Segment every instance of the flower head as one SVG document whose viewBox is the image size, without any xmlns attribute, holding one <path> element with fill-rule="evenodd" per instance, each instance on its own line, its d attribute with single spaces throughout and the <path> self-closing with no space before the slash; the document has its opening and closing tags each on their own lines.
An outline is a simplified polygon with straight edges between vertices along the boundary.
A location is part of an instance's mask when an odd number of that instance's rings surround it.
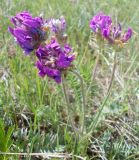
<svg viewBox="0 0 139 160">
<path fill-rule="evenodd" d="M 44 25 L 44 29 L 45 27 L 48 28 L 46 27 L 50 28 L 50 30 L 56 34 L 63 34 L 65 32 L 66 28 L 66 22 L 64 18 L 65 17 L 62 17 L 58 19 L 53 19 L 53 18 L 47 21 L 46 22 Z"/>
<path fill-rule="evenodd" d="M 112 23 L 111 17 L 103 14 L 104 13 L 99 13 L 93 17 L 90 22 L 90 27 L 93 31 L 94 32 L 100 34 L 104 37 L 108 37 L 110 33 L 110 30 Z"/>
<path fill-rule="evenodd" d="M 123 34 L 122 28 L 120 24 L 118 24 L 118 25 L 113 27 L 111 30 L 110 35 L 107 37 L 105 38 L 107 39 L 109 43 L 114 44 L 119 44 L 122 48 L 123 46 L 132 36 L 132 29 L 130 28 L 124 33 Z"/>
<path fill-rule="evenodd" d="M 41 28 L 43 24 L 43 22 L 42 18 L 38 17 L 33 18 L 30 14 L 29 12 L 25 11 L 21 13 L 19 13 L 14 17 L 11 18 L 11 22 L 13 23 L 14 27 L 14 28 L 9 27 L 9 29 L 10 33 L 14 36 L 17 42 L 20 46 L 25 52 L 27 54 L 28 54 L 33 51 L 33 50 L 38 48 L 40 44 L 44 39 L 45 35 L 45 33 Z"/>
<path fill-rule="evenodd" d="M 103 40 L 101 39 L 105 40 L 111 44 L 115 44 L 119 46 L 120 46 L 121 49 L 127 41 L 131 38 L 132 34 L 132 29 L 130 28 L 126 31 L 128 32 L 123 33 L 122 28 L 120 23 L 119 22 L 117 26 L 113 26 L 112 21 L 110 16 L 104 15 L 103 13 L 99 13 L 93 17 L 90 22 L 90 27 L 93 31 L 94 32 L 96 33 L 98 40 L 100 40 L 99 43 Z"/>
<path fill-rule="evenodd" d="M 67 68 L 71 66 L 71 62 L 75 59 L 75 56 L 73 55 L 69 55 L 69 54 L 71 51 L 71 47 L 69 45 L 65 44 L 64 47 L 61 47 L 56 40 L 57 39 L 52 39 L 47 45 L 43 47 L 39 47 L 37 51 L 36 52 L 36 56 L 38 57 L 38 61 L 37 61 L 36 65 L 39 70 L 39 75 L 43 77 L 46 75 L 51 78 L 52 78 L 58 83 L 62 82 L 61 81 L 61 75 L 63 71 L 67 69 Z"/>
<path fill-rule="evenodd" d="M 49 30 L 50 32 L 51 37 L 52 35 L 56 37 L 59 43 L 63 45 L 64 44 L 67 42 L 67 35 L 65 34 L 66 28 L 66 22 L 64 18 L 65 17 L 60 17 L 62 18 L 56 19 L 52 18 L 52 19 L 47 20 L 44 24 L 42 28 L 44 29 L 42 30 Z"/>
</svg>

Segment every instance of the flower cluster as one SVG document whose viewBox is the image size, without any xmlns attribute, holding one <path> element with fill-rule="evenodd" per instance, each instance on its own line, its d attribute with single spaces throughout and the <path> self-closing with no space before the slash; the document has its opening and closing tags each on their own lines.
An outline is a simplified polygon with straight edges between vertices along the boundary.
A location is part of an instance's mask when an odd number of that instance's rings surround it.
<svg viewBox="0 0 139 160">
<path fill-rule="evenodd" d="M 45 28 L 45 26 L 50 28 L 54 33 L 59 34 L 63 34 L 64 31 L 65 33 L 66 27 L 66 22 L 64 18 L 65 17 L 62 17 L 58 19 L 53 19 L 53 18 L 48 20 L 44 26 Z"/>
<path fill-rule="evenodd" d="M 99 13 L 93 17 L 90 22 L 90 27 L 94 33 L 95 33 L 106 40 L 111 44 L 120 44 L 122 47 L 124 43 L 125 43 L 131 38 L 132 34 L 132 30 L 131 28 L 127 28 L 129 29 L 124 33 L 122 32 L 122 28 L 120 24 L 120 22 L 117 26 L 113 26 L 111 17 L 103 14 L 104 13 Z"/>
<path fill-rule="evenodd" d="M 64 18 L 65 17 L 60 17 L 62 18 L 56 19 L 52 18 L 52 19 L 47 20 L 43 27 L 43 30 L 49 30 L 51 31 L 51 35 L 53 35 L 58 39 L 59 43 L 63 44 L 64 43 L 67 41 L 67 35 L 65 34 L 66 28 L 66 22 Z"/>
<path fill-rule="evenodd" d="M 75 58 L 74 54 L 68 54 L 72 51 L 71 47 L 67 44 L 67 35 L 65 34 L 66 28 L 66 22 L 64 18 L 65 17 L 62 17 L 58 19 L 53 19 L 53 18 L 46 20 L 44 20 L 40 17 L 32 17 L 32 16 L 29 12 L 25 11 L 24 11 L 11 18 L 11 22 L 13 23 L 14 27 L 9 27 L 9 29 L 10 33 L 14 36 L 16 41 L 24 51 L 26 55 L 31 53 L 29 52 L 35 51 L 36 55 L 38 59 L 36 65 L 39 71 L 39 75 L 43 78 L 46 74 L 49 77 L 54 79 L 57 83 L 61 83 L 61 76 L 63 72 L 64 71 L 68 69 Z M 118 26 L 113 26 L 111 17 L 103 14 L 104 13 L 99 13 L 93 17 L 90 22 L 90 27 L 94 33 L 111 44 L 117 44 L 121 46 L 125 43 L 131 38 L 132 34 L 132 29 L 130 28 L 124 33 L 122 32 L 122 28 L 120 24 L 116 25 Z"/>
<path fill-rule="evenodd" d="M 69 45 L 65 44 L 64 47 L 61 47 L 55 39 L 52 39 L 50 42 L 43 47 L 41 47 L 37 50 L 36 55 L 38 57 L 37 66 L 39 70 L 39 75 L 43 77 L 43 76 L 47 75 L 48 77 L 52 78 L 58 83 L 62 82 L 61 81 L 61 76 L 62 72 L 70 66 L 72 61 L 75 59 L 74 55 L 69 55 L 69 54 L 71 51 L 71 47 Z"/>
<path fill-rule="evenodd" d="M 106 38 L 111 42 L 114 43 L 114 40 L 116 43 L 116 40 L 119 40 L 123 43 L 125 43 L 131 38 L 132 34 L 132 30 L 133 29 L 129 28 L 128 29 L 123 35 L 122 32 L 122 28 L 119 22 L 118 26 L 115 26 L 112 28 L 111 35 Z"/>
<path fill-rule="evenodd" d="M 24 12 L 17 14 L 15 17 L 11 18 L 11 22 L 13 23 L 14 27 L 14 28 L 9 27 L 9 30 L 11 33 L 15 38 L 17 42 L 24 51 L 26 55 L 27 54 L 28 54 L 34 50 L 38 48 L 41 43 L 45 38 L 45 33 L 41 28 L 43 24 L 43 22 L 42 18 L 38 17 L 33 18 L 27 11 L 24 11 Z"/>
<path fill-rule="evenodd" d="M 96 15 L 91 19 L 90 24 L 90 28 L 96 33 L 100 34 L 104 37 L 108 37 L 110 34 L 110 30 L 112 23 L 111 17 L 109 16 L 104 15 L 103 13 L 100 13 Z"/>
<path fill-rule="evenodd" d="M 72 62 L 75 58 L 74 54 L 68 54 L 72 51 L 71 47 L 67 44 L 67 37 L 64 33 L 66 29 L 66 22 L 63 16 L 59 19 L 54 19 L 44 20 L 40 17 L 37 17 L 33 18 L 29 12 L 25 11 L 23 12 L 18 14 L 14 17 L 10 19 L 13 24 L 14 28 L 9 27 L 9 29 L 10 33 L 14 36 L 17 42 L 24 51 L 26 55 L 27 54 L 28 54 L 34 50 L 38 59 L 36 65 L 39 71 L 39 74 L 42 78 L 46 75 L 51 78 L 55 80 L 58 83 L 62 82 L 61 81 L 61 77 L 62 73 L 70 67 Z M 49 36 L 47 36 L 47 32 L 49 32 Z"/>
</svg>

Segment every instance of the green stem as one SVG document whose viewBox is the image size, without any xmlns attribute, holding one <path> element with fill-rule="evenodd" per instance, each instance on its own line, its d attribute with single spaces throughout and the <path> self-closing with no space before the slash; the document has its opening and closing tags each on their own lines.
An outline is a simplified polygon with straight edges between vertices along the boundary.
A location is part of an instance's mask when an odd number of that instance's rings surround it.
<svg viewBox="0 0 139 160">
<path fill-rule="evenodd" d="M 91 80 L 92 83 L 95 79 L 98 66 L 100 57 L 100 53 L 98 53 L 96 59 L 95 64 L 92 75 Z"/>
<path fill-rule="evenodd" d="M 73 128 L 75 133 L 77 132 L 77 130 L 74 125 L 70 116 L 70 106 L 71 108 L 70 104 L 69 99 L 67 92 L 65 81 L 64 75 L 62 75 L 62 87 L 65 98 L 67 110 L 68 122 L 70 121 L 70 123 L 72 127 Z"/>
<path fill-rule="evenodd" d="M 81 133 L 83 134 L 85 130 L 85 115 L 86 101 L 85 95 L 84 82 L 82 77 L 77 71 L 73 70 L 71 72 L 75 74 L 78 78 L 80 80 L 81 86 L 82 102 L 82 113 L 83 111 L 82 118 L 82 122 Z"/>
<path fill-rule="evenodd" d="M 95 61 L 95 65 L 94 65 L 91 77 L 91 80 L 88 88 L 86 93 L 86 97 L 88 97 L 90 90 L 92 86 L 92 84 L 96 77 L 96 74 L 99 62 L 100 58 L 100 57 L 103 53 L 103 49 L 100 49 L 98 53 L 97 54 L 96 60 Z"/>
<path fill-rule="evenodd" d="M 92 75 L 91 76 L 91 80 L 88 88 L 86 93 L 86 97 L 88 97 L 90 91 L 92 86 L 93 81 L 94 81 L 96 76 L 96 72 L 97 70 L 100 57 L 100 54 L 98 54 L 96 58 L 95 65 L 93 69 Z"/>
<path fill-rule="evenodd" d="M 116 61 L 116 53 L 114 53 L 114 62 L 112 72 L 110 81 L 107 92 L 107 95 L 102 104 L 102 106 L 101 106 L 99 111 L 97 115 L 96 116 L 95 120 L 91 123 L 90 128 L 91 133 L 93 129 L 97 126 L 98 122 L 98 120 L 100 116 L 107 101 L 110 95 L 110 90 L 111 92 L 112 85 L 114 78 L 116 67 L 117 62 Z"/>
<path fill-rule="evenodd" d="M 107 94 L 110 92 L 112 85 L 115 74 L 116 66 L 117 65 L 116 58 L 116 52 L 114 52 L 114 62 L 113 66 L 112 71 L 110 82 L 108 87 Z"/>
<path fill-rule="evenodd" d="M 98 120 L 100 116 L 107 101 L 109 97 L 110 93 L 111 92 L 109 92 L 103 102 L 98 113 L 95 118 L 95 120 L 91 123 L 90 128 L 90 133 L 92 133 L 92 130 L 97 126 L 98 122 Z"/>
</svg>

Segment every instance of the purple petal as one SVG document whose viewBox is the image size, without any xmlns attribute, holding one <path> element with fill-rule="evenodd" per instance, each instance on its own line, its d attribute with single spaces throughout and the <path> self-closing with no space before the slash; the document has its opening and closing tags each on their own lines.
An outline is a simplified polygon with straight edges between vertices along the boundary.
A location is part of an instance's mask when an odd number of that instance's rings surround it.
<svg viewBox="0 0 139 160">
<path fill-rule="evenodd" d="M 124 35 L 123 34 L 122 42 L 127 42 L 131 37 L 133 33 L 132 29 L 130 27 Z"/>
<path fill-rule="evenodd" d="M 67 44 L 65 44 L 64 48 L 64 52 L 67 54 L 71 52 L 72 48 Z"/>
<path fill-rule="evenodd" d="M 62 53 L 56 63 L 59 68 L 63 68 L 64 69 L 70 66 L 72 61 L 74 60 L 74 56 L 71 56 L 69 57 L 63 54 Z"/>
<path fill-rule="evenodd" d="M 61 81 L 61 72 L 59 70 L 55 69 L 51 69 L 47 67 L 45 69 L 46 74 L 51 78 L 52 78 L 58 83 L 62 82 Z"/>
<path fill-rule="evenodd" d="M 8 31 L 13 35 L 14 35 L 14 29 L 10 27 L 8 27 Z"/>
<path fill-rule="evenodd" d="M 108 38 L 110 34 L 110 28 L 107 28 L 102 30 L 102 35 L 106 38 Z"/>
<path fill-rule="evenodd" d="M 110 27 L 112 23 L 111 17 L 109 16 L 104 15 L 102 12 L 100 13 L 99 13 L 92 18 L 90 22 L 90 27 L 94 32 L 101 31 L 101 32 L 105 29 L 110 28 Z"/>
<path fill-rule="evenodd" d="M 35 19 L 30 19 L 24 20 L 23 24 L 28 27 L 39 28 L 41 27 L 41 23 L 39 19 L 37 19 L 33 18 Z"/>
<path fill-rule="evenodd" d="M 120 37 L 121 35 L 122 28 L 120 24 L 121 23 L 118 23 L 118 27 L 113 27 L 112 34 L 113 32 L 113 38 L 115 39 Z"/>
</svg>

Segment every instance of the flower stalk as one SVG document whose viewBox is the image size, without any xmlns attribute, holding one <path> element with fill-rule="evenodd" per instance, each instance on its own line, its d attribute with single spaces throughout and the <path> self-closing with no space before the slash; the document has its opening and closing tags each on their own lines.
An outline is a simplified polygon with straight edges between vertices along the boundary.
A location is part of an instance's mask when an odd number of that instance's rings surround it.
<svg viewBox="0 0 139 160">
<path fill-rule="evenodd" d="M 91 134 L 93 130 L 97 125 L 99 121 L 99 117 L 100 117 L 103 110 L 109 98 L 111 91 L 114 78 L 117 64 L 117 56 L 115 51 L 114 54 L 114 58 L 112 71 L 111 76 L 110 82 L 108 87 L 106 96 L 101 106 L 100 107 L 100 108 L 93 122 L 91 123 L 90 128 L 90 132 Z"/>
<path fill-rule="evenodd" d="M 110 81 L 107 91 L 107 95 L 108 95 L 111 89 L 114 78 L 117 64 L 117 59 L 116 61 L 117 57 L 116 52 L 114 52 L 114 58 L 112 72 Z"/>
<path fill-rule="evenodd" d="M 80 81 L 81 85 L 81 89 L 82 99 L 82 121 L 81 130 L 81 134 L 85 134 L 83 133 L 86 132 L 85 125 L 85 112 L 86 104 L 85 91 L 84 82 L 82 77 L 77 71 L 73 70 L 72 69 L 72 73 L 76 75 Z"/>
<path fill-rule="evenodd" d="M 86 93 L 86 97 L 88 97 L 90 90 L 92 86 L 93 81 L 95 80 L 98 67 L 101 56 L 103 53 L 103 49 L 101 47 L 100 45 L 101 50 L 100 48 L 97 54 L 97 55 L 93 69 L 91 76 L 91 80 L 88 88 Z"/>
<path fill-rule="evenodd" d="M 68 96 L 66 87 L 64 74 L 63 73 L 61 82 L 62 86 L 63 92 L 65 98 L 66 104 L 67 113 L 68 119 L 68 123 L 70 120 L 70 123 L 75 133 L 78 131 L 75 127 L 73 123 L 72 118 L 70 116 L 71 112 L 70 114 L 70 106 L 69 97 Z"/>
</svg>

